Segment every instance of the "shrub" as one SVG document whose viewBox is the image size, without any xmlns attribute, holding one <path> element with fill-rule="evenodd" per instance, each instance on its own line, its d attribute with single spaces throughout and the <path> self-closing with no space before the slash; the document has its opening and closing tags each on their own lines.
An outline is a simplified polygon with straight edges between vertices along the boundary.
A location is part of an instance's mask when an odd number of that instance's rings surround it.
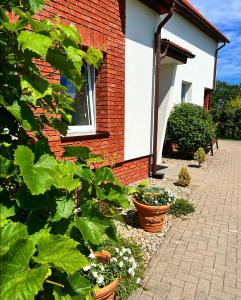
<svg viewBox="0 0 241 300">
<path fill-rule="evenodd" d="M 206 161 L 206 154 L 203 148 L 201 147 L 199 147 L 197 151 L 194 154 L 194 160 L 196 160 L 199 164 L 199 166 Z"/>
<path fill-rule="evenodd" d="M 190 176 L 188 171 L 187 168 L 183 167 L 182 167 L 178 176 L 178 179 L 177 184 L 180 186 L 185 187 L 190 185 L 191 180 L 191 176 Z"/>
<path fill-rule="evenodd" d="M 184 157 L 193 157 L 195 150 L 199 147 L 206 148 L 210 143 L 210 141 L 216 136 L 215 129 L 210 114 L 201 107 L 190 103 L 186 103 L 175 106 L 170 115 L 168 121 L 167 130 L 167 134 L 169 138 L 179 146 L 179 150 L 180 154 Z"/>
<path fill-rule="evenodd" d="M 230 106 L 227 106 L 222 112 L 219 120 L 218 127 L 218 136 L 224 138 L 241 139 L 241 107 L 237 108 L 234 108 Z"/>
<path fill-rule="evenodd" d="M 181 198 L 180 198 L 176 200 L 175 203 L 172 204 L 168 213 L 177 217 L 186 216 L 186 215 L 195 211 L 195 209 L 192 203 L 191 204 L 188 200 Z"/>
</svg>

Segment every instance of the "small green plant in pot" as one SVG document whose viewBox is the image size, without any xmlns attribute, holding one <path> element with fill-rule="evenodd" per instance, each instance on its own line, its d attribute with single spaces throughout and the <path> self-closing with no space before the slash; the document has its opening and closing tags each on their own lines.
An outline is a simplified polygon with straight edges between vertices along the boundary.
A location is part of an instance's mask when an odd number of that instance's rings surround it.
<svg viewBox="0 0 241 300">
<path fill-rule="evenodd" d="M 142 229 L 148 232 L 158 232 L 162 229 L 164 222 L 164 218 L 170 207 L 170 204 L 175 201 L 175 195 L 172 193 L 162 188 L 155 186 L 148 186 L 148 182 L 143 182 L 136 187 L 132 192 L 133 196 L 133 202 L 137 210 L 139 222 Z"/>
<path fill-rule="evenodd" d="M 178 177 L 178 181 L 175 183 L 180 186 L 185 187 L 189 186 L 191 182 L 191 176 L 190 176 L 188 171 L 187 168 L 183 167 L 182 167 L 179 173 Z"/>
<path fill-rule="evenodd" d="M 199 147 L 197 151 L 194 154 L 194 160 L 196 160 L 198 162 L 199 166 L 200 168 L 201 166 L 206 160 L 206 154 L 203 148 L 201 147 Z"/>
</svg>

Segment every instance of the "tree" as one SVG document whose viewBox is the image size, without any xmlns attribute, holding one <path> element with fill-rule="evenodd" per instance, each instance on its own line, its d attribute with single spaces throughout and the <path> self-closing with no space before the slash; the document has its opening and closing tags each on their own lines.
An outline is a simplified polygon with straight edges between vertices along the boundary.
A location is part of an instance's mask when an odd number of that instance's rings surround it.
<svg viewBox="0 0 241 300">
<path fill-rule="evenodd" d="M 116 239 L 115 229 L 112 219 L 119 217 L 117 207 L 128 207 L 128 199 L 124 188 L 114 176 L 111 169 L 104 167 L 94 170 L 90 170 L 89 163 L 98 159 L 88 148 L 70 147 L 65 148 L 64 158 L 77 157 L 76 163 L 65 160 L 56 160 L 43 133 L 45 127 L 49 125 L 65 135 L 67 128 L 67 123 L 71 121 L 71 115 L 73 99 L 68 95 L 64 86 L 49 81 L 49 74 L 43 74 L 39 66 L 45 62 L 52 68 L 50 73 L 65 75 L 79 91 L 85 79 L 81 71 L 83 65 L 87 63 L 98 68 L 102 61 L 102 52 L 91 47 L 85 52 L 81 46 L 81 37 L 73 25 L 66 26 L 55 20 L 36 20 L 33 15 L 44 6 L 44 0 L 31 0 L 27 1 L 13 0 L 11 1 L 2 1 L 0 7 L 0 124 L 0 231 L 1 236 L 0 249 L 1 270 L 0 275 L 0 298 L 6 300 L 14 299 L 55 298 L 71 299 L 75 296 L 79 299 L 91 299 L 91 284 L 87 279 L 79 276 L 79 270 L 88 264 L 86 257 L 90 252 L 90 248 L 94 250 L 106 239 Z"/>
<path fill-rule="evenodd" d="M 217 81 L 216 89 L 213 91 L 211 101 L 211 112 L 214 122 L 218 122 L 221 114 L 226 104 L 231 100 L 236 98 L 237 97 L 241 97 L 241 84 L 233 85 L 229 84 L 225 82 Z"/>
</svg>

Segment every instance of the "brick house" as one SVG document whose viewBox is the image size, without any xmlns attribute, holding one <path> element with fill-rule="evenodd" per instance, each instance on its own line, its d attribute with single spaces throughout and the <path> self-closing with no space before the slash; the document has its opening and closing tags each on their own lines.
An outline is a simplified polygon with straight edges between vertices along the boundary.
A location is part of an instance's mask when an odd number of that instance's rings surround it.
<svg viewBox="0 0 241 300">
<path fill-rule="evenodd" d="M 115 164 L 114 172 L 120 179 L 125 184 L 142 179 L 150 175 L 150 167 L 154 160 L 154 167 L 157 160 L 161 159 L 162 150 L 168 116 L 173 104 L 183 101 L 192 101 L 201 105 L 209 106 L 210 96 L 216 71 L 217 49 L 220 42 L 224 44 L 228 42 L 227 38 L 211 24 L 186 0 L 177 0 L 174 10 L 170 13 L 173 8 L 173 1 L 167 0 L 80 0 L 71 0 L 67 2 L 62 0 L 53 0 L 47 4 L 40 13 L 41 17 L 51 17 L 57 14 L 65 24 L 73 23 L 77 28 L 82 36 L 83 46 L 92 46 L 100 48 L 104 55 L 104 61 L 98 72 L 86 65 L 86 84 L 81 95 L 77 94 L 72 85 L 64 78 L 60 78 L 61 83 L 67 86 L 70 94 L 76 100 L 73 121 L 66 137 L 60 136 L 55 130 L 49 129 L 46 132 L 51 150 L 60 158 L 66 146 L 88 146 L 96 153 L 102 154 L 105 159 L 105 165 Z M 155 33 L 160 22 L 164 21 L 168 13 L 170 19 L 162 29 L 160 49 L 155 51 L 156 45 Z M 160 73 L 160 82 L 156 81 L 156 54 L 159 50 L 161 56 Z M 157 96 L 157 85 L 160 90 Z"/>
</svg>

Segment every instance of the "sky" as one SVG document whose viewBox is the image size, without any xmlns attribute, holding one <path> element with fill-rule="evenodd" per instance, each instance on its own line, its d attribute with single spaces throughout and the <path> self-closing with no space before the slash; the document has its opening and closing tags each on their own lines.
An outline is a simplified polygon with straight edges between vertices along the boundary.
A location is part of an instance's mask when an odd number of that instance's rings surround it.
<svg viewBox="0 0 241 300">
<path fill-rule="evenodd" d="M 231 42 L 219 51 L 218 59 L 217 74 L 217 80 L 225 81 L 231 84 L 236 84 L 241 82 L 241 0 L 197 0 L 189 0 L 200 12 L 226 36 Z"/>
</svg>

